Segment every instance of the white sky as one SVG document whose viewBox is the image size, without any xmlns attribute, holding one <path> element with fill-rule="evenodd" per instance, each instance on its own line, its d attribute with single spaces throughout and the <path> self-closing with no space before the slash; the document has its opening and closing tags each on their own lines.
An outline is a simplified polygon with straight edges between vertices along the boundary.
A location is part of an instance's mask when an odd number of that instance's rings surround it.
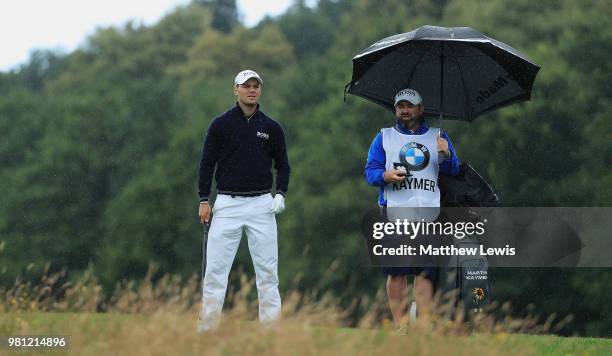
<svg viewBox="0 0 612 356">
<path fill-rule="evenodd" d="M 188 4 L 191 0 L 0 0 L 0 71 L 8 71 L 27 61 L 30 51 L 34 49 L 59 49 L 65 52 L 71 52 L 100 26 L 120 26 L 131 20 L 151 25 L 178 6 Z M 267 14 L 274 16 L 283 13 L 293 0 L 237 0 L 238 8 L 244 23 L 248 26 L 253 26 Z"/>
</svg>

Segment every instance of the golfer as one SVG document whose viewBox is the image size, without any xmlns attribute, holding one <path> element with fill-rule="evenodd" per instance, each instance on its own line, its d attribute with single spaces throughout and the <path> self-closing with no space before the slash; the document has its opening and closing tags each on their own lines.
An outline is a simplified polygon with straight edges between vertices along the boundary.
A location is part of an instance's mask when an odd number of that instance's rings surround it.
<svg viewBox="0 0 612 356">
<path fill-rule="evenodd" d="M 262 89 L 263 81 L 257 73 L 251 70 L 244 70 L 237 74 L 234 83 L 234 93 L 238 99 L 236 105 L 213 120 L 206 135 L 199 170 L 199 217 L 202 224 L 208 223 L 212 216 L 206 249 L 206 267 L 203 285 L 203 301 L 198 326 L 198 331 L 206 331 L 215 328 L 219 322 L 228 282 L 228 276 L 244 230 L 247 234 L 249 251 L 254 265 L 259 302 L 259 319 L 263 322 L 270 322 L 279 318 L 281 311 L 281 301 L 278 288 L 279 283 L 277 270 L 278 260 L 277 229 L 275 215 L 281 213 L 285 207 L 284 198 L 287 192 L 290 172 L 284 134 L 280 125 L 261 111 L 258 102 Z M 216 166 L 217 197 L 212 210 L 209 199 L 213 174 Z M 276 195 L 272 197 L 271 192 L 273 181 L 272 166 L 276 169 Z"/>
<path fill-rule="evenodd" d="M 440 129 L 428 127 L 423 119 L 424 108 L 421 96 L 416 90 L 407 88 L 400 91 L 396 94 L 394 101 L 396 121 L 394 126 L 382 129 L 374 139 L 369 150 L 365 170 L 365 178 L 369 185 L 380 187 L 378 203 L 383 208 L 407 207 L 414 208 L 427 207 L 440 208 L 440 192 L 438 188 L 438 173 L 456 176 L 459 172 L 459 162 L 454 149 L 446 133 L 440 134 Z M 414 294 L 419 316 L 428 316 L 433 298 L 433 285 L 437 272 L 436 267 L 384 267 L 383 272 L 387 277 L 387 293 L 390 307 L 395 325 L 400 327 L 406 312 L 408 290 L 406 275 L 414 275 Z"/>
</svg>

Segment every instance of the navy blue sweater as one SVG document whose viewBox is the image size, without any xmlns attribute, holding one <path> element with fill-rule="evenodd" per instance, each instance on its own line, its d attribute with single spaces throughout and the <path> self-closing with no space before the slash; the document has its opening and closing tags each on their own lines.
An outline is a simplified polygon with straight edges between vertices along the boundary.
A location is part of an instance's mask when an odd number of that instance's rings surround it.
<svg viewBox="0 0 612 356">
<path fill-rule="evenodd" d="M 209 128 L 205 140 L 199 168 L 199 194 L 200 202 L 208 200 L 210 194 L 213 172 L 217 166 L 215 177 L 218 193 L 242 195 L 246 194 L 270 192 L 273 185 L 272 162 L 277 172 L 276 187 L 276 192 L 285 195 L 288 188 L 290 169 L 283 130 L 279 124 L 260 111 L 258 106 L 256 111 L 248 119 L 240 107 L 237 105 L 228 111 L 214 119 Z"/>
</svg>

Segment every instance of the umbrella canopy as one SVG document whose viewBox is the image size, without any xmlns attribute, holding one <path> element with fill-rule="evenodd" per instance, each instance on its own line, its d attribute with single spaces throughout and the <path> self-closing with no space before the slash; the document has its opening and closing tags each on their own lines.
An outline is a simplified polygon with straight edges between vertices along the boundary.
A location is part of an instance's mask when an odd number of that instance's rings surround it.
<svg viewBox="0 0 612 356">
<path fill-rule="evenodd" d="M 400 90 L 406 88 L 416 89 L 422 96 L 425 107 L 425 115 L 430 117 L 442 114 L 445 118 L 471 121 L 481 114 L 515 103 L 530 99 L 533 83 L 540 68 L 515 49 L 501 42 L 486 36 L 468 27 L 452 27 L 424 26 L 409 32 L 384 38 L 362 51 L 353 58 L 353 73 L 351 82 L 346 85 L 345 92 L 363 97 L 394 111 L 394 96 Z"/>
</svg>

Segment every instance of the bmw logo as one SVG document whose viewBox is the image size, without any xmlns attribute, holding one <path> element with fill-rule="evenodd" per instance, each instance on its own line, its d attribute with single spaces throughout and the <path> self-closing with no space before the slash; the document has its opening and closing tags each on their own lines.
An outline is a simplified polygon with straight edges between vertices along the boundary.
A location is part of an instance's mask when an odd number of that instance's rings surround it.
<svg viewBox="0 0 612 356">
<path fill-rule="evenodd" d="M 423 145 L 419 143 L 411 142 L 401 148 L 399 156 L 401 163 L 408 167 L 410 171 L 419 171 L 423 169 L 428 165 L 430 158 L 430 154 L 428 149 Z"/>
</svg>

